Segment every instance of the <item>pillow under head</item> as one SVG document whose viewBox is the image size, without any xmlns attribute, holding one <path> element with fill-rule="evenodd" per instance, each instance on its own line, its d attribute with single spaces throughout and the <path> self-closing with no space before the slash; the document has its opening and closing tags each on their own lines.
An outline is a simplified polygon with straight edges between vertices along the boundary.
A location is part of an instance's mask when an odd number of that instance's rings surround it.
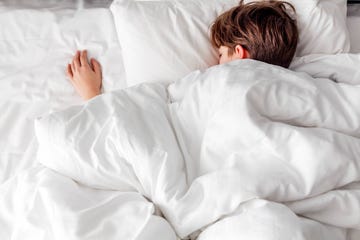
<svg viewBox="0 0 360 240">
<path fill-rule="evenodd" d="M 238 4 L 239 0 L 191 0 L 138 1 L 128 0 L 115 0 L 110 8 L 114 17 L 119 41 L 122 48 L 128 87 L 144 82 L 172 82 L 197 69 L 204 69 L 218 63 L 218 53 L 211 45 L 209 38 L 210 26 L 221 13 Z M 299 42 L 296 56 L 302 56 L 310 54 L 324 53 L 331 54 L 349 51 L 350 45 L 346 23 L 346 0 L 288 0 L 296 7 L 299 32 Z"/>
</svg>

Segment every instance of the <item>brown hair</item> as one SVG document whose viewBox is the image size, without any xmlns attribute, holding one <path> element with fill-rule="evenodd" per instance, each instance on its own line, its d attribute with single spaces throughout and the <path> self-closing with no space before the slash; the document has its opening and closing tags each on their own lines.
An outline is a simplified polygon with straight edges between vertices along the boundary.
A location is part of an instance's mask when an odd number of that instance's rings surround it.
<svg viewBox="0 0 360 240">
<path fill-rule="evenodd" d="M 267 1 L 255 2 L 244 4 L 243 0 L 241 0 L 238 6 L 232 8 L 219 16 L 211 27 L 211 41 L 213 46 L 217 48 L 224 46 L 229 47 L 229 53 L 230 57 L 234 52 L 236 45 L 240 45 L 249 52 L 249 58 L 288 68 L 295 54 L 298 40 L 298 31 L 296 21 L 286 11 L 291 9 L 295 17 L 295 9 L 289 2 L 271 0 Z"/>
</svg>

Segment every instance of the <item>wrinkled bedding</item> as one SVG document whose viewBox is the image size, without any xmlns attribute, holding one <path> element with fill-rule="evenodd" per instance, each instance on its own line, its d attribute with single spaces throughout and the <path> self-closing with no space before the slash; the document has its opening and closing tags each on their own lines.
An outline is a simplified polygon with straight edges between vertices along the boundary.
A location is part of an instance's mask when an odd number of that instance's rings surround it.
<svg viewBox="0 0 360 240">
<path fill-rule="evenodd" d="M 1 54 L 0 61 L 0 110 L 2 114 L 0 118 L 0 184 L 22 171 L 27 169 L 35 164 L 37 145 L 33 125 L 34 119 L 42 114 L 66 108 L 72 105 L 82 103 L 65 74 L 66 66 L 77 49 L 88 49 L 89 56 L 97 59 L 102 63 L 103 83 L 103 91 L 109 91 L 126 87 L 125 73 L 122 64 L 122 55 L 111 13 L 108 9 L 101 8 L 77 10 L 64 8 L 55 10 L 41 9 L 6 9 L 0 8 L 0 50 Z M 56 5 L 53 0 L 47 4 Z M 29 4 L 34 1 L 25 1 Z M 49 6 L 45 3 L 43 7 Z"/>
<path fill-rule="evenodd" d="M 359 239 L 360 220 L 360 140 L 360 73 L 358 69 L 360 56 L 353 54 L 340 54 L 332 56 L 309 56 L 295 60 L 290 70 L 251 60 L 241 60 L 210 68 L 204 72 L 196 71 L 170 85 L 160 84 L 144 84 L 102 95 L 91 100 L 84 105 L 76 106 L 38 118 L 34 124 L 39 148 L 37 154 L 38 165 L 0 186 L 0 215 L 0 239 L 53 239 L 171 239 L 191 237 L 201 239 L 323 239 Z"/>
</svg>

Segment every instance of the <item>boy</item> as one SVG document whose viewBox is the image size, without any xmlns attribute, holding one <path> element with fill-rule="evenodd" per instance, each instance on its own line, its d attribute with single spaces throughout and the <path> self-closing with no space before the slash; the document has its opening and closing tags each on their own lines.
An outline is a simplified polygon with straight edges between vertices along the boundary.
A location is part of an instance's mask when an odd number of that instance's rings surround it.
<svg viewBox="0 0 360 240">
<path fill-rule="evenodd" d="M 287 12 L 289 9 L 295 16 L 295 9 L 291 4 L 283 1 L 263 1 L 244 4 L 243 0 L 241 0 L 239 5 L 225 12 L 217 18 L 211 28 L 211 42 L 213 46 L 219 50 L 219 63 L 221 64 L 238 59 L 242 59 L 249 58 L 288 68 L 294 56 L 296 50 L 298 38 L 298 31 L 296 22 Z M 67 74 L 79 95 L 85 100 L 87 100 L 101 94 L 101 66 L 97 60 L 91 58 L 91 66 L 87 59 L 87 52 L 86 51 L 78 51 L 74 57 L 72 63 L 67 66 Z"/>
<path fill-rule="evenodd" d="M 298 39 L 298 31 L 296 23 L 287 12 L 289 9 L 295 16 L 295 9 L 291 4 L 283 1 L 263 1 L 244 4 L 242 0 L 239 5 L 229 10 L 218 17 L 215 21 L 211 28 L 211 41 L 213 46 L 219 50 L 219 62 L 220 64 L 237 59 L 249 58 L 276 65 L 282 66 L 288 68 L 294 56 L 296 50 Z"/>
</svg>

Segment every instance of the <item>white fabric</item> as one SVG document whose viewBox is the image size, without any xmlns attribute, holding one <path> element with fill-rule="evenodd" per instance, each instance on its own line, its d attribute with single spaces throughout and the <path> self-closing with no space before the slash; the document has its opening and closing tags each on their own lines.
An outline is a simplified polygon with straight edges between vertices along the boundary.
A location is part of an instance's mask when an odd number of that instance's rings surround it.
<svg viewBox="0 0 360 240">
<path fill-rule="evenodd" d="M 289 0 L 296 8 L 298 17 L 299 39 L 298 47 L 296 55 L 299 56 L 304 56 L 310 54 L 318 54 L 325 53 L 329 54 L 338 53 L 347 53 L 350 49 L 350 39 L 346 21 L 347 7 L 347 0 Z"/>
<path fill-rule="evenodd" d="M 156 84 L 152 85 L 142 85 L 125 90 L 121 90 L 98 97 L 90 101 L 85 106 L 75 106 L 64 111 L 55 113 L 36 122 L 37 135 L 41 143 L 46 141 L 46 144 L 40 144 L 38 157 L 41 162 L 49 167 L 92 187 L 126 191 L 131 190 L 137 190 L 148 197 L 155 195 L 160 196 L 168 189 L 175 192 L 182 193 L 181 189 L 176 186 L 185 184 L 183 173 L 184 166 L 182 161 L 181 152 L 178 147 L 176 138 L 173 132 L 166 103 L 167 94 L 163 85 Z M 154 173 L 149 174 L 154 167 L 159 171 L 166 171 L 162 174 Z M 138 165 L 139 172 L 134 171 L 134 165 Z M 183 182 L 178 181 L 183 178 Z"/>
<path fill-rule="evenodd" d="M 150 239 L 175 240 L 176 236 L 168 223 L 160 217 L 155 215 L 155 207 L 137 192 L 120 192 L 91 189 L 78 184 L 72 180 L 41 166 L 38 166 L 12 179 L 0 187 L 1 194 L 0 199 L 0 239 L 27 240 L 56 240 L 67 239 L 71 240 L 88 239 L 128 239 L 145 240 Z"/>
<path fill-rule="evenodd" d="M 184 0 L 150 1 L 115 0 L 110 7 L 113 14 L 119 40 L 123 50 L 124 64 L 129 86 L 135 85 L 142 82 L 169 82 L 179 79 L 190 72 L 197 69 L 204 69 L 217 63 L 218 54 L 212 47 L 209 40 L 209 31 L 211 24 L 219 14 L 238 4 L 239 0 L 202 0 L 190 1 Z M 297 55 L 302 56 L 312 53 L 333 53 L 348 52 L 350 48 L 350 42 L 346 22 L 346 0 L 290 0 L 297 10 L 298 15 L 299 35 L 300 33 Z"/>
<path fill-rule="evenodd" d="M 23 9 L 19 10 L 0 9 L 0 50 L 1 54 L 0 61 L 0 110 L 1 114 L 0 121 L 0 184 L 14 175 L 19 171 L 34 165 L 37 146 L 33 126 L 33 122 L 35 118 L 45 113 L 66 108 L 71 105 L 82 103 L 65 74 L 66 66 L 70 61 L 76 49 L 88 49 L 90 57 L 98 59 L 102 65 L 103 81 L 103 90 L 108 91 L 126 87 L 125 75 L 122 65 L 121 49 L 118 42 L 112 17 L 109 9 L 96 9 L 76 11 L 69 9 L 64 9 L 56 11 Z"/>
<path fill-rule="evenodd" d="M 162 225 L 169 235 L 176 233 L 182 238 L 190 235 L 204 239 L 217 239 L 225 233 L 229 240 L 239 235 L 251 239 L 301 239 L 346 239 L 346 235 L 353 235 L 355 240 L 360 228 L 358 182 L 360 178 L 359 158 L 360 152 L 360 127 L 359 78 L 347 78 L 359 73 L 360 55 L 345 55 L 333 56 L 311 56 L 295 60 L 293 67 L 297 73 L 278 67 L 251 60 L 235 61 L 228 64 L 214 67 L 203 72 L 197 71 L 169 86 L 161 84 L 145 84 L 97 97 L 82 106 L 77 106 L 39 118 L 36 123 L 36 131 L 39 142 L 38 160 L 45 166 L 62 174 L 61 179 L 70 183 L 69 177 L 84 185 L 118 193 L 139 192 L 157 206 L 174 230 Z M 11 212 L 27 204 L 23 202 L 13 205 L 10 195 L 34 191 L 34 185 L 21 190 L 21 184 L 10 181 L 1 202 L 0 226 L 5 226 L 5 234 L 31 235 L 33 230 L 24 228 L 35 220 L 29 217 L 16 222 L 23 230 L 19 232 L 12 228 L 13 216 Z M 33 205 L 46 209 L 50 204 L 34 197 Z M 35 182 L 45 182 L 59 177 L 51 172 L 50 180 L 39 175 Z M 73 229 L 89 224 L 80 218 L 74 217 L 80 224 Z M 334 61 L 340 63 L 335 70 L 327 64 Z M 256 224 L 257 234 L 247 230 Z M 113 221 L 111 217 L 104 216 L 101 221 Z M 316 79 L 309 76 L 317 68 Z M 75 209 L 70 211 L 71 216 L 77 216 Z M 65 198 L 59 190 L 59 196 L 55 199 Z M 55 201 L 52 206 L 57 209 L 59 203 Z M 304 216 L 309 219 L 297 217 L 294 213 Z M 60 209 L 70 200 L 66 198 Z M 155 213 L 150 211 L 143 216 L 148 216 Z M 35 173 L 28 172 L 30 179 Z M 89 196 L 95 197 L 96 191 Z M 35 229 L 40 225 L 32 224 Z M 352 75 L 347 74 L 350 68 Z"/>
<path fill-rule="evenodd" d="M 253 200 L 246 203 L 242 206 L 241 210 L 215 223 L 200 234 L 198 240 L 208 240 L 225 239 L 229 240 L 244 239 L 251 240 L 268 239 L 280 240 L 315 239 L 347 239 L 346 230 L 322 224 L 306 218 L 296 216 L 291 210 L 280 204 L 269 202 L 262 200 Z"/>
</svg>

